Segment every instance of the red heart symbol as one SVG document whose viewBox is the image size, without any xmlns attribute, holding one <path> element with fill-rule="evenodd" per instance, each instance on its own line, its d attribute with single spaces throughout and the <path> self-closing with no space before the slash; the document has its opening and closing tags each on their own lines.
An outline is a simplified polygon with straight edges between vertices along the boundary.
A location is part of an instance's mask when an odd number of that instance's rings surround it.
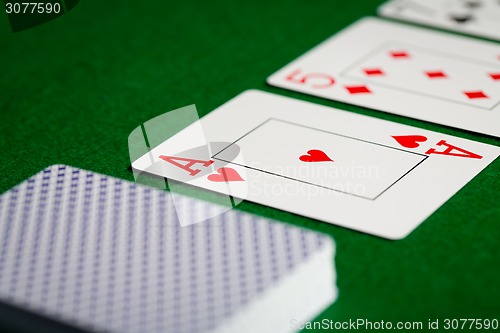
<svg viewBox="0 0 500 333">
<path fill-rule="evenodd" d="M 406 136 L 392 136 L 398 143 L 404 147 L 409 148 L 415 148 L 419 147 L 419 143 L 417 142 L 425 142 L 427 139 L 427 137 L 420 135 L 408 135 Z"/>
<path fill-rule="evenodd" d="M 207 177 L 209 181 L 218 182 L 223 182 L 240 181 L 244 181 L 244 180 L 239 174 L 237 171 L 231 168 L 227 167 L 222 167 L 224 168 L 219 168 L 217 171 L 218 174 L 211 174 Z"/>
<path fill-rule="evenodd" d="M 334 161 L 328 157 L 323 151 L 314 149 L 307 152 L 308 155 L 303 155 L 299 157 L 300 160 L 304 162 L 321 162 L 330 161 Z"/>
</svg>

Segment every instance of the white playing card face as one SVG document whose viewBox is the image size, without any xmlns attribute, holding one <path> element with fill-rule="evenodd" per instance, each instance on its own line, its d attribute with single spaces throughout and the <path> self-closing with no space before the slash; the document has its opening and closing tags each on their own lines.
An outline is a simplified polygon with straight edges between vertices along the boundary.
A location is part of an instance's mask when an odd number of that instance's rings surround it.
<svg viewBox="0 0 500 333">
<path fill-rule="evenodd" d="M 408 26 L 372 18 L 367 18 L 359 21 L 315 48 L 268 78 L 268 84 L 309 94 L 455 127 L 495 136 L 500 136 L 500 45 Z"/>
<path fill-rule="evenodd" d="M 461 32 L 493 39 L 500 40 L 500 1 L 496 0 L 392 0 L 379 7 L 378 12 L 380 15 L 398 19 L 451 30 Z"/>
<path fill-rule="evenodd" d="M 245 154 L 245 167 L 250 168 L 306 184 L 310 184 L 322 188 L 373 200 L 380 195 L 406 173 L 424 160 L 427 156 L 358 139 L 316 129 L 276 119 L 270 119 L 244 137 L 235 142 Z M 331 157 L 322 154 L 323 160 L 317 163 L 304 162 L 315 155 L 306 154 L 310 150 L 315 150 L 323 152 L 333 151 L 335 155 Z M 295 151 L 305 153 L 298 157 L 283 148 L 293 142 Z M 230 160 L 225 157 L 226 149 L 214 155 L 214 159 Z"/>
<path fill-rule="evenodd" d="M 227 163 L 227 167 L 246 171 L 239 181 L 247 190 L 244 199 L 390 239 L 399 239 L 407 235 L 499 155 L 499 148 L 451 136 L 368 117 L 258 91 L 248 91 L 236 97 L 200 120 L 208 142 L 230 142 L 227 147 L 211 156 L 212 160 Z M 140 158 L 131 165 L 139 171 L 148 170 L 157 176 L 177 178 L 178 172 L 168 173 L 157 164 L 167 163 L 157 157 L 166 154 L 174 154 L 185 149 L 192 127 L 188 127 L 175 136 L 152 149 L 148 155 Z M 238 159 L 226 159 L 226 151 L 235 146 L 239 148 Z M 200 182 L 198 186 L 212 190 L 215 189 Z M 151 155 L 155 161 L 151 165 Z"/>
<path fill-rule="evenodd" d="M 166 182 L 164 178 L 152 179 L 148 176 L 143 178 L 142 171 L 134 170 L 134 178 L 137 183 L 143 183 L 148 186 L 164 189 L 168 187 L 175 205 L 177 201 L 176 194 L 185 190 L 185 184 L 198 185 L 205 182 L 207 186 L 214 186 L 213 190 L 217 192 L 220 187 L 226 187 L 229 193 L 236 193 L 239 198 L 244 198 L 246 186 L 240 182 L 233 182 L 229 185 L 223 181 L 225 176 L 230 176 L 226 163 L 221 161 L 211 161 L 210 157 L 216 152 L 227 146 L 229 142 L 214 142 L 207 144 L 202 125 L 199 121 L 199 116 L 194 104 L 178 109 L 169 111 L 145 122 L 130 133 L 128 141 L 129 145 L 129 154 L 131 162 L 144 155 L 148 155 L 150 148 L 159 144 L 189 125 L 191 126 L 189 144 L 184 151 L 181 145 L 175 155 L 182 155 L 184 159 L 176 159 L 169 155 L 159 156 L 170 163 L 157 164 L 153 167 L 159 167 L 163 170 L 154 172 L 176 173 L 176 181 Z M 195 215 L 183 210 L 176 211 L 182 227 L 200 222 L 221 214 L 219 210 L 202 211 Z M 228 196 L 218 196 L 215 201 L 228 210 L 241 202 L 232 194 Z M 238 156 L 238 147 L 234 146 L 226 150 L 228 160 L 241 163 Z M 244 170 L 240 170 L 238 174 L 244 177 Z M 219 170 L 223 170 L 223 174 L 219 174 Z M 150 155 L 151 162 L 155 159 Z M 179 168 L 180 164 L 184 169 Z M 185 159 L 196 158 L 189 160 Z"/>
</svg>

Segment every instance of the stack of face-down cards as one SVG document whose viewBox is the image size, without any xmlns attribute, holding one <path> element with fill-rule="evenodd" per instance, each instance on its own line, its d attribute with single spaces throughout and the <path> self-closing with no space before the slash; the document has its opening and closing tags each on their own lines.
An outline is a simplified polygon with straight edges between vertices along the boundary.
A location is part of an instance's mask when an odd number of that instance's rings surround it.
<svg viewBox="0 0 500 333">
<path fill-rule="evenodd" d="M 290 332 L 294 330 L 289 321 L 309 321 L 335 300 L 337 296 L 333 240 L 321 234 L 209 203 L 63 165 L 53 165 L 0 196 L 0 302 L 25 309 L 84 330 L 103 332 Z M 180 225 L 177 211 L 188 221 L 190 215 L 200 223 Z M 212 218 L 204 221 L 199 216 L 205 213 Z"/>
</svg>

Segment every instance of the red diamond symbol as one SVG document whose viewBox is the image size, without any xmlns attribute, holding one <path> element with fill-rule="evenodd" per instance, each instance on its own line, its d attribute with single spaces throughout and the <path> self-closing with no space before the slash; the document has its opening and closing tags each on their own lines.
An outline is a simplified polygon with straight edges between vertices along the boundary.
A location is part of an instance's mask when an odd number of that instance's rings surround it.
<svg viewBox="0 0 500 333">
<path fill-rule="evenodd" d="M 488 96 L 481 91 L 465 91 L 464 94 L 470 99 L 488 98 L 489 98 Z"/>
<path fill-rule="evenodd" d="M 447 77 L 445 73 L 441 71 L 426 71 L 425 74 L 430 78 L 443 78 Z"/>
<path fill-rule="evenodd" d="M 396 58 L 408 58 L 411 56 L 405 51 L 391 51 L 390 53 L 391 57 Z"/>
<path fill-rule="evenodd" d="M 345 86 L 345 87 L 349 92 L 351 94 L 368 93 L 372 93 L 370 89 L 367 87 L 363 85 L 359 86 Z"/>
<path fill-rule="evenodd" d="M 489 73 L 489 74 L 493 80 L 500 80 L 500 73 Z"/>
<path fill-rule="evenodd" d="M 384 75 L 385 73 L 379 68 L 371 68 L 367 69 L 364 69 L 365 74 L 371 76 L 375 76 Z"/>
</svg>

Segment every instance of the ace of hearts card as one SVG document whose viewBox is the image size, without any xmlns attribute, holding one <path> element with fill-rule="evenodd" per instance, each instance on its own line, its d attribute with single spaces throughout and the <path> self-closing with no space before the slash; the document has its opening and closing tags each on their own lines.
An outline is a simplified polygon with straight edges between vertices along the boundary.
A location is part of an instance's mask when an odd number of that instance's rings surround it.
<svg viewBox="0 0 500 333">
<path fill-rule="evenodd" d="M 365 18 L 353 24 L 270 76 L 267 81 L 271 85 L 308 94 L 450 126 L 493 136 L 500 137 L 500 45 L 498 44 L 386 21 L 374 18 Z"/>
<path fill-rule="evenodd" d="M 155 147 L 132 163 L 133 170 L 204 188 L 209 190 L 386 238 L 400 239 L 405 237 L 499 155 L 500 148 L 452 136 L 373 118 L 255 90 L 250 90 L 241 94 Z M 205 138 L 205 144 L 200 146 L 200 128 Z"/>
</svg>

